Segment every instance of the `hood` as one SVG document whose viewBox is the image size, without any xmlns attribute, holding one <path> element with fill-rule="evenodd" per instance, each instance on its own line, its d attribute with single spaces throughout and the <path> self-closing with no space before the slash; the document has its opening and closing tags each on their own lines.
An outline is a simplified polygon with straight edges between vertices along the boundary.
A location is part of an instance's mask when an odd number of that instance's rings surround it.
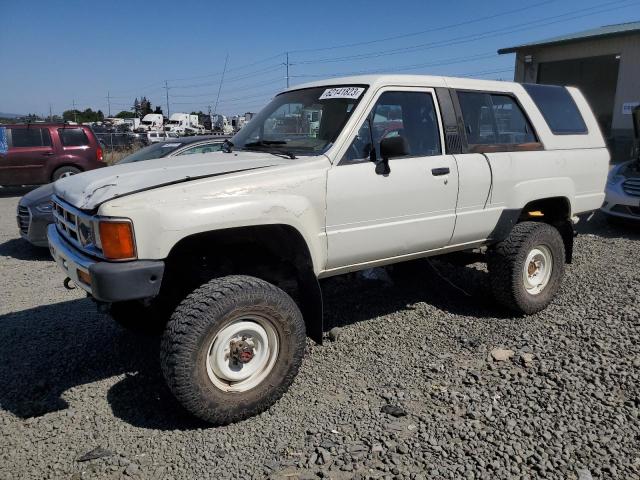
<svg viewBox="0 0 640 480">
<path fill-rule="evenodd" d="M 27 207 L 34 206 L 39 204 L 50 200 L 53 194 L 54 190 L 54 186 L 51 182 L 50 184 L 43 185 L 29 192 L 23 196 L 20 200 L 19 204 Z"/>
<path fill-rule="evenodd" d="M 241 152 L 231 153 L 216 152 L 216 153 L 195 154 L 122 164 L 90 171 L 64 178 L 57 181 L 54 186 L 55 195 L 79 209 L 93 209 L 108 200 L 126 195 L 167 185 L 221 175 L 253 170 L 278 165 L 290 164 L 291 160 L 280 158 L 271 154 Z"/>
</svg>

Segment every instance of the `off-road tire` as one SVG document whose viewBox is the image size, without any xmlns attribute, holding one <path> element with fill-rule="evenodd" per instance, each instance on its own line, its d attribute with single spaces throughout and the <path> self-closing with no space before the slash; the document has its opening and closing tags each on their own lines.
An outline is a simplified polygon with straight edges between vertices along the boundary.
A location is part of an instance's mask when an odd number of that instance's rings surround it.
<svg viewBox="0 0 640 480">
<path fill-rule="evenodd" d="M 290 296 L 276 286 L 254 277 L 237 275 L 224 277 L 212 280 L 195 290 L 180 303 L 168 323 L 162 338 L 160 353 L 162 370 L 167 384 L 179 402 L 196 417 L 215 425 L 222 425 L 245 419 L 268 409 L 284 394 L 295 378 L 302 361 L 306 341 L 305 326 L 301 312 Z M 278 354 L 274 366 L 263 381 L 251 389 L 241 392 L 227 392 L 214 385 L 207 373 L 207 359 L 209 347 L 218 332 L 234 320 L 246 315 L 258 315 L 269 320 L 275 329 L 279 339 Z"/>
<path fill-rule="evenodd" d="M 125 329 L 134 333 L 139 334 L 153 336 L 160 336 L 163 332 L 172 312 L 166 307 L 153 302 L 151 305 L 145 305 L 137 300 L 112 303 L 109 308 L 109 314 L 113 320 Z"/>
<path fill-rule="evenodd" d="M 488 267 L 491 283 L 495 298 L 504 307 L 521 314 L 533 314 L 547 307 L 559 289 L 564 272 L 565 258 L 565 250 L 562 238 L 558 230 L 549 224 L 538 222 L 523 222 L 515 225 L 507 238 L 499 243 L 488 253 Z M 546 246 L 550 250 L 552 258 L 552 268 L 551 275 L 545 288 L 536 295 L 532 295 L 526 290 L 522 276 L 525 261 L 529 252 L 538 245 Z"/>
<path fill-rule="evenodd" d="M 64 176 L 74 175 L 82 172 L 82 170 L 76 167 L 72 166 L 62 166 L 54 171 L 51 178 L 53 183 Z"/>
</svg>

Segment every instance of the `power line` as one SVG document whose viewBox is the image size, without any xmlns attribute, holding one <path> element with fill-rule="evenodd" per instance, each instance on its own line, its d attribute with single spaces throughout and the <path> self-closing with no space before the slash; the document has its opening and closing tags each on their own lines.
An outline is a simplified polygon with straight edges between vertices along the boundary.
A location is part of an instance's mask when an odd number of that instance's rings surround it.
<svg viewBox="0 0 640 480">
<path fill-rule="evenodd" d="M 447 25 L 414 32 L 391 36 L 372 40 L 331 46 L 293 50 L 289 53 L 302 53 L 318 51 L 323 51 L 360 46 L 389 41 L 441 31 L 449 29 L 481 22 L 536 8 L 543 5 L 555 2 L 556 0 L 547 0 L 530 5 L 526 7 L 506 11 L 482 17 L 478 17 L 465 21 Z"/>
<path fill-rule="evenodd" d="M 292 78 L 323 77 L 327 75 L 340 76 L 346 76 L 357 75 L 381 72 L 382 69 L 385 72 L 396 72 L 423 68 L 427 67 L 451 65 L 458 63 L 463 63 L 492 58 L 498 59 L 499 57 L 493 52 L 487 52 L 471 56 L 454 58 L 440 61 L 406 65 L 389 68 L 379 69 L 381 68 L 344 72 L 337 72 L 317 74 L 312 74 L 292 75 Z"/>
<path fill-rule="evenodd" d="M 456 45 L 516 32 L 538 28 L 540 23 L 547 25 L 566 21 L 567 20 L 581 18 L 612 10 L 611 6 L 627 2 L 630 0 L 615 0 L 615 1 L 562 14 L 529 21 L 523 23 L 501 28 L 438 41 L 380 51 L 337 57 L 328 57 L 320 59 L 296 61 L 294 65 L 330 63 L 367 59 L 404 53 L 408 53 L 440 47 Z M 638 4 L 638 2 L 633 2 L 627 5 L 621 5 L 617 8 L 626 8 Z M 598 8 L 599 10 L 580 15 L 575 15 L 576 13 L 590 11 Z"/>
</svg>

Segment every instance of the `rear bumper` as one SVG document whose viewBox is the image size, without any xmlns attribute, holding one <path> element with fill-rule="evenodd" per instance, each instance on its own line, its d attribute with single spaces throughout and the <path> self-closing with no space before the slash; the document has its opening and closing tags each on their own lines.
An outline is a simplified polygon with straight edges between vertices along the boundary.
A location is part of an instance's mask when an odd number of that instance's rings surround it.
<svg viewBox="0 0 640 480">
<path fill-rule="evenodd" d="M 130 300 L 150 298 L 157 296 L 161 285 L 164 268 L 164 261 L 142 260 L 118 263 L 96 260 L 81 253 L 62 238 L 54 224 L 48 226 L 47 232 L 49 247 L 54 260 L 73 282 L 96 299 L 103 302 L 116 302 Z M 91 280 L 86 284 L 80 277 L 82 273 L 87 274 Z"/>
</svg>

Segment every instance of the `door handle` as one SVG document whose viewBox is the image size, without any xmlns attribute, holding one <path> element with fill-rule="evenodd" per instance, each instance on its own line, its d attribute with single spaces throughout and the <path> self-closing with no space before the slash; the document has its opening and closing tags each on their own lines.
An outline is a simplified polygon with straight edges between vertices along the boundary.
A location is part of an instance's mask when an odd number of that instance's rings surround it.
<svg viewBox="0 0 640 480">
<path fill-rule="evenodd" d="M 450 168 L 446 167 L 443 167 L 439 168 L 435 168 L 431 170 L 432 175 L 435 176 L 439 176 L 446 175 L 450 173 Z"/>
</svg>

